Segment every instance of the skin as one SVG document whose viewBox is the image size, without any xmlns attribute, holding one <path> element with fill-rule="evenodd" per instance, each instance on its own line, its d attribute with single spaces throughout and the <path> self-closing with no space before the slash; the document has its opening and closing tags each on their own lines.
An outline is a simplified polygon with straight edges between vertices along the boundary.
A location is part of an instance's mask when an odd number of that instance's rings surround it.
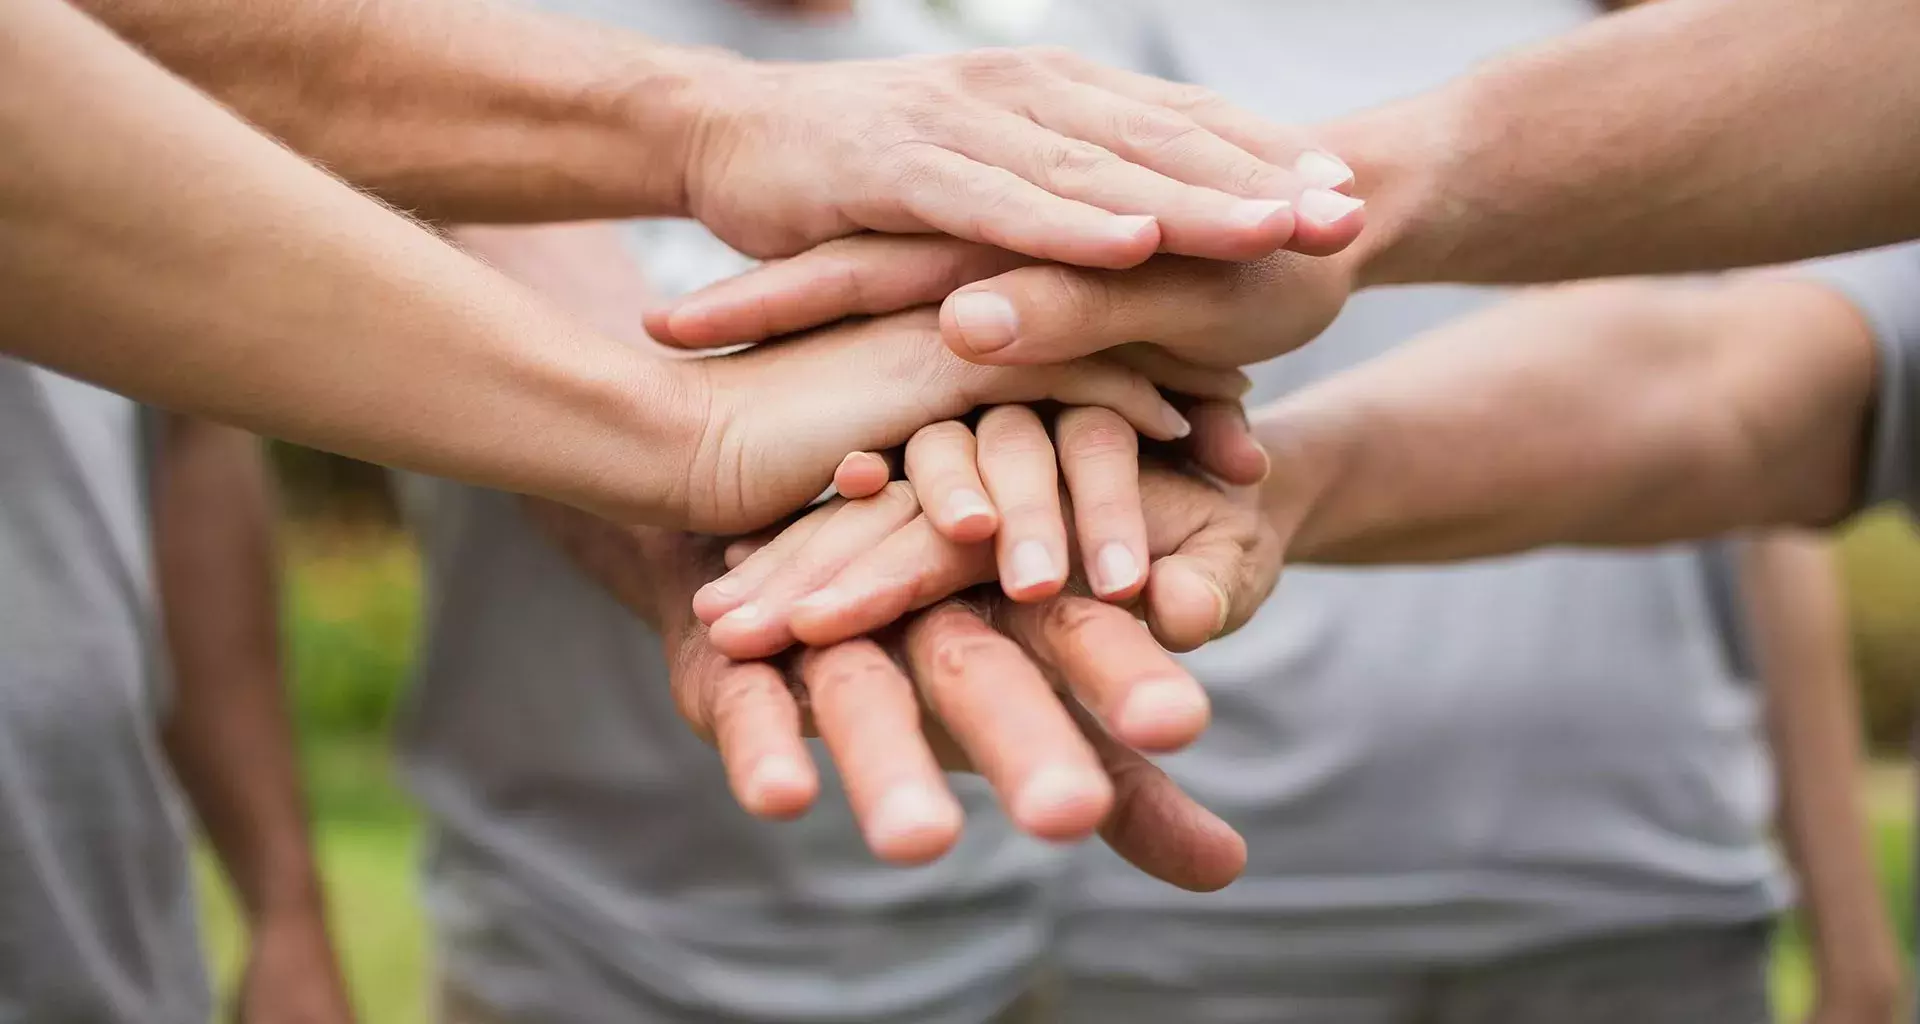
<svg viewBox="0 0 1920 1024">
<path fill-rule="evenodd" d="M 963 358 L 995 364 L 1046 362 L 1130 342 L 1157 342 L 1190 362 L 1238 366 L 1289 351 L 1316 335 L 1357 287 L 1414 282 L 1526 283 L 1632 273 L 1664 273 L 1767 264 L 1868 247 L 1920 235 L 1920 193 L 1909 186 L 1920 143 L 1907 128 L 1920 113 L 1920 90 L 1912 89 L 1907 42 L 1920 32 L 1920 10 L 1901 0 L 1666 0 L 1595 21 L 1570 34 L 1493 60 L 1433 92 L 1319 127 L 1313 133 L 1355 170 L 1350 192 L 1366 200 L 1368 227 L 1360 242 L 1332 261 L 1295 260 L 1283 253 L 1242 266 L 1159 259 L 1124 274 L 1042 265 L 955 244 L 851 239 L 655 314 L 661 340 L 692 346 L 745 341 L 845 315 L 942 300 L 946 341 Z M 1190 113 L 1226 107 L 1222 98 L 1191 89 L 1175 106 Z"/>
<path fill-rule="evenodd" d="M 1143 433 L 1169 439 L 1186 431 L 1184 420 L 1138 374 L 1110 361 L 1036 371 L 974 368 L 943 351 L 930 311 L 832 329 L 802 343 L 696 363 L 661 360 L 558 314 L 527 292 L 252 132 L 61 4 L 25 3 L 0 14 L 48 45 L 26 48 L 0 72 L 35 84 L 0 91 L 0 120 L 22 144 L 0 176 L 0 278 L 10 310 L 0 343 L 18 354 L 143 399 L 356 457 L 575 503 L 620 519 L 724 531 L 754 529 L 787 514 L 822 490 L 847 452 L 903 444 L 920 425 L 990 402 L 1049 400 L 1116 407 Z M 124 189 L 126 168 L 138 166 L 149 190 Z M 820 403 L 857 412 L 817 424 Z M 116 108 L 114 98 L 141 95 L 141 110 Z M 1217 386 L 1234 394 L 1244 383 L 1226 374 Z"/>
<path fill-rule="evenodd" d="M 1903 957 L 1878 886 L 1869 844 L 1870 828 L 1861 802 L 1863 751 L 1860 737 L 1857 686 L 1852 673 L 1840 578 L 1823 538 L 1782 532 L 1746 544 L 1741 566 L 1748 616 L 1767 695 L 1767 725 L 1779 778 L 1778 826 L 1801 892 L 1801 910 L 1810 934 L 1816 978 L 1816 998 L 1810 1024 L 1887 1024 L 1905 1017 Z"/>
<path fill-rule="evenodd" d="M 615 525 L 547 503 L 529 502 L 529 516 L 590 575 L 662 633 L 671 651 L 675 692 L 690 724 L 719 746 L 741 806 L 765 817 L 791 817 L 810 805 L 819 782 L 799 735 L 818 728 L 846 781 L 869 844 L 884 859 L 912 863 L 938 856 L 958 837 L 959 812 L 940 771 L 978 771 L 988 777 L 1018 827 L 1051 840 L 1077 840 L 1102 829 L 1117 849 L 1153 874 L 1189 888 L 1217 888 L 1237 874 L 1244 855 L 1238 837 L 1175 790 L 1133 750 L 1174 750 L 1199 734 L 1208 719 L 1205 694 L 1125 612 L 1074 591 L 1018 606 L 980 594 L 971 602 L 946 602 L 875 638 L 855 638 L 769 663 L 741 653 L 729 661 L 692 609 L 724 567 L 721 542 Z M 635 314 L 647 291 L 620 239 L 602 226 L 459 229 L 461 242 L 506 272 L 543 288 L 583 318 L 642 350 L 650 346 Z M 836 501 L 801 520 L 822 541 L 916 518 L 920 509 L 910 486 L 882 481 L 867 501 Z M 1198 516 L 1193 527 L 1150 539 L 1173 551 L 1205 524 Z M 1200 484 L 1183 480 L 1186 495 L 1210 493 Z M 1235 438 L 1246 444 L 1245 424 L 1232 416 Z M 1198 423 L 1214 422 L 1203 404 L 1193 410 Z"/>
<path fill-rule="evenodd" d="M 804 813 L 818 791 L 818 777 L 801 737 L 816 728 L 837 763 L 868 844 L 881 859 L 906 864 L 928 861 L 951 847 L 962 823 L 942 770 L 979 771 L 991 781 L 1016 825 L 1040 837 L 1063 842 L 1096 833 L 1143 871 L 1183 888 L 1203 891 L 1223 887 L 1244 868 L 1245 844 L 1230 828 L 1181 793 L 1160 771 L 1101 727 L 1070 694 L 1109 700 L 1143 692 L 1137 666 L 1159 650 L 1120 610 L 1090 599 L 1059 596 L 1044 606 L 1013 608 L 945 601 L 883 640 L 862 639 L 823 647 L 779 663 L 732 661 L 713 648 L 690 608 L 693 591 L 721 570 L 719 542 L 647 528 L 620 527 L 568 508 L 529 499 L 529 514 L 580 567 L 662 633 L 669 654 L 675 696 L 692 729 L 718 747 L 736 797 L 748 812 L 774 820 Z"/>
<path fill-rule="evenodd" d="M 153 534 L 157 583 L 174 684 L 174 702 L 162 732 L 167 757 L 226 872 L 247 925 L 249 942 L 235 1007 L 239 1019 L 254 1024 L 345 1024 L 355 1019 L 327 928 L 322 887 L 313 856 L 281 668 L 273 513 L 266 471 L 255 439 L 236 429 L 172 416 L 161 429 L 154 469 Z"/>
<path fill-rule="evenodd" d="M 82 6 L 143 50 L 304 153 L 402 207 L 452 221 L 551 221 L 648 214 L 696 217 L 737 249 L 759 256 L 785 255 L 856 230 L 952 233 L 1043 257 L 1100 266 L 1132 266 L 1158 249 L 1221 258 L 1248 259 L 1290 244 L 1315 252 L 1345 245 L 1359 225 L 1298 225 L 1294 210 L 1307 184 L 1291 169 L 1302 148 L 1250 151 L 1155 100 L 1153 81 L 1104 69 L 1061 53 L 1011 50 L 834 64 L 761 64 L 712 51 L 663 46 L 634 34 L 494 3 L 453 0 L 87 1 Z"/>
<path fill-rule="evenodd" d="M 1152 607 L 1164 568 L 1156 564 L 1148 585 L 1148 622 L 1169 646 L 1199 643 L 1245 620 L 1277 576 L 1282 559 L 1346 564 L 1455 560 L 1511 553 L 1555 543 L 1633 545 L 1710 536 L 1754 526 L 1831 524 L 1852 508 L 1876 364 L 1870 332 L 1849 301 L 1824 286 L 1781 276 L 1752 276 L 1702 286 L 1633 281 L 1542 290 L 1429 333 L 1370 363 L 1290 395 L 1253 414 L 1253 429 L 1274 469 L 1247 503 L 1272 543 L 1250 546 L 1254 570 L 1226 574 L 1231 559 L 1181 562 L 1176 586 L 1193 597 L 1176 605 L 1210 610 L 1176 631 L 1156 622 Z M 993 576 L 993 562 L 978 546 L 951 541 L 929 526 L 908 523 L 887 536 L 843 540 L 840 549 L 853 555 L 814 565 L 805 547 L 781 560 L 788 575 L 801 563 L 826 583 L 791 601 L 790 634 L 807 643 L 829 642 L 883 626 L 897 614 Z M 1142 508 L 1150 536 L 1166 514 L 1147 499 Z M 763 587 L 785 586 L 778 572 Z"/>
</svg>

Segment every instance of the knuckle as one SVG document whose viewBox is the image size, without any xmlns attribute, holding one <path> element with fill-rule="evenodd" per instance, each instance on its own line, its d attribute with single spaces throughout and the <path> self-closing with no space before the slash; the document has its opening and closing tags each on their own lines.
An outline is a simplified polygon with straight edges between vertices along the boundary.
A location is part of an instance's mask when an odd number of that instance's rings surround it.
<svg viewBox="0 0 1920 1024">
<path fill-rule="evenodd" d="M 816 655 L 813 661 L 813 670 L 809 675 L 809 683 L 817 697 L 829 697 L 852 691 L 867 695 L 892 683 L 895 676 L 890 663 L 874 649 L 865 644 L 851 644 L 831 648 Z"/>
<path fill-rule="evenodd" d="M 1162 101 L 1165 106 L 1173 110 L 1188 113 L 1218 109 L 1227 106 L 1225 98 L 1210 88 L 1189 83 L 1172 83 L 1166 89 Z"/>
<path fill-rule="evenodd" d="M 1000 47 L 973 50 L 957 58 L 956 77 L 967 88 L 995 88 L 1032 81 L 1044 68 L 1034 51 Z"/>
<path fill-rule="evenodd" d="M 969 628 L 944 630 L 929 639 L 927 651 L 936 678 L 947 686 L 970 677 L 969 668 L 987 660 L 997 658 L 1002 652 L 1002 642 L 996 637 Z"/>
<path fill-rule="evenodd" d="M 1116 128 L 1118 133 L 1128 144 L 1145 149 L 1158 149 L 1176 146 L 1205 130 L 1191 118 L 1174 110 L 1156 107 L 1135 108 L 1122 116 Z"/>
<path fill-rule="evenodd" d="M 1047 148 L 1041 155 L 1041 166 L 1047 179 L 1057 185 L 1080 183 L 1115 168 L 1120 161 L 1114 154 L 1094 144 L 1077 140 L 1064 140 Z"/>
<path fill-rule="evenodd" d="M 1041 629 L 1056 638 L 1079 635 L 1098 627 L 1104 608 L 1095 602 L 1066 598 L 1057 598 L 1045 603 L 1040 609 Z"/>
<path fill-rule="evenodd" d="M 709 703 L 709 723 L 715 735 L 726 734 L 735 726 L 750 720 L 754 707 L 764 696 L 763 688 L 749 674 L 733 673 L 722 678 L 713 689 Z"/>
<path fill-rule="evenodd" d="M 1138 455 L 1138 436 L 1119 416 L 1106 409 L 1076 409 L 1062 415 L 1061 427 L 1063 454 L 1073 457 L 1104 461 L 1119 459 L 1131 460 Z"/>
</svg>

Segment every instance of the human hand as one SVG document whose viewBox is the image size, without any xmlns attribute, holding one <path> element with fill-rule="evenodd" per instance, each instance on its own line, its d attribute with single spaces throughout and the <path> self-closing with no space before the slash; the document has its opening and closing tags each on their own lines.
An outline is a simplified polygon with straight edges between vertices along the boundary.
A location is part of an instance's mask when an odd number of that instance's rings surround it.
<svg viewBox="0 0 1920 1024">
<path fill-rule="evenodd" d="M 351 1024 L 356 1019 L 335 954 L 318 911 L 277 915 L 269 914 L 253 926 L 252 942 L 233 1006 L 234 1024 Z"/>
<path fill-rule="evenodd" d="M 1209 91 L 1098 65 L 1063 50 L 985 49 L 958 54 L 822 64 L 775 64 L 716 58 L 691 80 L 697 114 L 686 142 L 682 182 L 687 211 L 735 248 L 761 258 L 793 255 L 817 243 L 863 230 L 913 234 L 936 232 L 1070 264 L 1117 268 L 1134 266 L 1158 250 L 1219 259 L 1253 260 L 1286 246 L 1314 254 L 1336 251 L 1351 242 L 1360 227 L 1354 218 L 1326 224 L 1312 216 L 1349 174 L 1339 161 L 1308 147 L 1296 134 L 1239 110 Z"/>
<path fill-rule="evenodd" d="M 721 571 L 720 541 L 641 527 L 625 533 L 646 551 L 650 598 L 631 603 L 661 631 L 669 656 L 675 700 L 692 729 L 719 748 L 732 790 L 743 808 L 761 818 L 782 819 L 804 814 L 818 792 L 818 776 L 801 736 L 818 729 L 838 767 L 869 847 L 885 861 L 910 864 L 934 859 L 951 847 L 961 827 L 961 810 L 940 775 L 942 769 L 978 772 L 989 780 L 1015 826 L 1044 839 L 1068 842 L 1095 832 L 1144 872 L 1183 888 L 1204 892 L 1227 885 L 1245 867 L 1245 841 L 1126 744 L 1139 737 L 1150 750 L 1185 743 L 1205 722 L 1203 695 L 1197 724 L 1187 697 L 1199 688 L 1122 610 L 1087 598 L 1061 596 L 1040 604 L 943 602 L 880 639 L 860 638 L 769 661 L 735 662 L 715 649 L 691 609 L 692 592 Z M 1079 703 L 1084 696 L 1104 712 L 1098 720 Z M 1100 720 L 1115 721 L 1111 736 Z"/>
<path fill-rule="evenodd" d="M 765 657 L 801 637 L 845 639 L 886 625 L 900 615 L 997 577 L 1006 596 L 1025 603 L 1059 594 L 1076 560 L 1095 595 L 1123 603 L 1139 598 L 1155 557 L 1164 559 L 1145 614 L 1175 647 L 1190 648 L 1249 616 L 1274 583 L 1263 567 L 1277 567 L 1278 551 L 1248 489 L 1227 487 L 1162 469 L 1149 473 L 1143 491 L 1140 460 L 1131 430 L 1105 410 L 1065 409 L 1056 422 L 1059 456 L 1041 420 L 1026 407 L 996 407 L 979 419 L 978 433 L 953 420 L 921 429 L 906 449 L 907 480 L 875 488 L 848 486 L 844 471 L 838 479 L 844 499 L 819 508 L 766 541 L 745 540 L 729 548 L 730 573 L 699 590 L 694 612 L 712 627 L 714 644 L 732 657 Z M 1234 405 L 1207 403 L 1194 407 L 1194 449 L 1214 464 L 1243 464 L 1243 476 L 1258 480 L 1267 460 Z M 1182 578 L 1186 547 L 1201 555 L 1202 582 L 1217 585 L 1221 601 Z M 1077 546 L 1069 548 L 1065 512 L 1073 517 Z M 1064 512 L 1059 476 L 1066 478 Z"/>
<path fill-rule="evenodd" d="M 832 241 L 791 259 L 763 266 L 648 312 L 648 332 L 665 344 L 698 348 L 750 342 L 854 315 L 871 315 L 940 301 L 940 329 L 950 349 L 969 362 L 1004 365 L 1059 361 L 1134 343 L 1150 343 L 1189 363 L 1217 367 L 1249 365 L 1288 352 L 1317 336 L 1337 315 L 1355 285 L 1358 259 L 1347 253 L 1321 258 L 1282 252 L 1246 264 L 1161 256 L 1129 271 L 1095 270 L 1032 261 L 1006 251 L 949 239 L 865 236 Z"/>
<path fill-rule="evenodd" d="M 698 435 L 687 443 L 686 492 L 663 505 L 687 509 L 686 526 L 702 532 L 737 533 L 762 527 L 799 508 L 821 494 L 848 453 L 901 445 L 925 424 L 962 415 L 981 405 L 1051 400 L 1113 409 L 1144 435 L 1165 441 L 1185 436 L 1191 426 L 1140 372 L 1103 357 L 1044 367 L 985 367 L 960 361 L 941 343 L 933 311 L 919 310 L 880 319 L 845 324 L 733 355 L 673 364 L 685 383 L 681 401 L 696 412 Z M 1211 398 L 1238 398 L 1246 379 L 1234 372 L 1203 371 L 1177 374 L 1177 386 Z"/>
<path fill-rule="evenodd" d="M 992 542 L 954 540 L 921 511 L 912 487 L 897 482 L 872 498 L 839 501 L 814 511 L 762 547 L 754 540 L 733 545 L 727 554 L 732 570 L 695 595 L 694 613 L 712 626 L 712 641 L 719 650 L 736 657 L 760 657 L 796 642 L 830 644 L 884 627 L 901 616 L 996 577 L 1000 570 Z M 1280 570 L 1287 524 L 1303 514 L 1292 508 L 1275 516 L 1250 489 L 1227 487 L 1155 464 L 1141 471 L 1135 503 L 1120 502 L 1100 513 L 1122 521 L 1144 515 L 1148 576 L 1135 602 L 1153 636 L 1170 649 L 1187 650 L 1245 624 L 1271 591 Z M 1201 712 L 1190 734 L 1178 731 L 1164 743 L 1188 742 L 1205 721 Z M 1058 586 L 1020 594 L 1029 601 L 1056 593 Z M 1135 734 L 1129 741 L 1158 749 L 1159 741 Z M 1098 536 L 1113 526 L 1083 525 L 1084 534 Z M 1204 695 L 1194 692 L 1192 704 L 1204 709 Z M 1080 472 L 1106 472 L 1096 466 Z"/>
</svg>

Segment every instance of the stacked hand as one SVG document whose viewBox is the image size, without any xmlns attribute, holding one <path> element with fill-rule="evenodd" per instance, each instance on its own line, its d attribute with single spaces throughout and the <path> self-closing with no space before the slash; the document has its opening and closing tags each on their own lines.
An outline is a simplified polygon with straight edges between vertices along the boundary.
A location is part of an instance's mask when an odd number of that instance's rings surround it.
<svg viewBox="0 0 1920 1024">
<path fill-rule="evenodd" d="M 991 596 L 942 602 L 879 636 L 827 644 L 771 661 L 732 661 L 717 648 L 691 609 L 692 593 L 723 570 L 721 542 L 671 531 L 615 526 L 556 505 L 535 501 L 529 506 L 577 561 L 596 566 L 613 591 L 660 631 L 668 649 L 675 699 L 693 729 L 717 745 L 741 806 L 760 817 L 783 818 L 804 813 L 818 790 L 818 776 L 800 737 L 818 728 L 839 768 L 870 847 L 885 860 L 909 864 L 937 857 L 957 839 L 961 814 L 940 772 L 977 770 L 991 780 L 1016 823 L 1032 834 L 1067 841 L 1095 833 L 1147 873 L 1192 890 L 1214 889 L 1229 883 L 1244 865 L 1244 844 L 1233 831 L 1188 798 L 1132 748 L 1164 749 L 1187 742 L 1206 723 L 1204 696 L 1125 611 L 1089 598 L 1065 595 L 1019 607 Z M 633 572 L 607 571 L 626 562 Z"/>
</svg>

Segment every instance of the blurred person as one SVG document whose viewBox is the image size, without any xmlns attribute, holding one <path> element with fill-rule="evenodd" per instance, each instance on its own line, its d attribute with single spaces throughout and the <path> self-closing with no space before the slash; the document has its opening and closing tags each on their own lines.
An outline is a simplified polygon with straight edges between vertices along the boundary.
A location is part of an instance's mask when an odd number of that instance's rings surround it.
<svg viewBox="0 0 1920 1024">
<path fill-rule="evenodd" d="M 0 574 L 9 596 L 0 606 L 0 964 L 0 1020 L 204 1024 L 213 1013 L 198 927 L 187 810 L 197 815 L 234 890 L 247 932 L 244 970 L 233 1008 L 245 1022 L 349 1022 L 354 1018 L 329 940 L 298 779 L 279 656 L 274 531 L 266 472 L 254 438 L 230 428 L 178 417 L 147 417 L 128 400 L 11 359 L 0 364 Z"/>
<path fill-rule="evenodd" d="M 1874 878 L 1864 830 L 1851 670 L 1834 570 L 1816 541 L 1760 538 L 1611 554 L 1545 553 L 1473 567 L 1363 571 L 1296 570 L 1242 630 L 1185 657 L 1214 700 L 1218 724 L 1190 750 L 1162 762 L 1176 781 L 1248 837 L 1250 865 L 1228 901 L 1152 886 L 1096 848 L 1075 864 L 1058 949 L 1063 1022 L 1154 1022 L 1600 1024 L 1770 1024 L 1771 929 L 1791 891 L 1769 843 L 1776 820 L 1810 899 L 1824 1021 L 1888 1024 L 1899 1006 L 1899 953 Z M 1127 5 L 1073 4 L 1060 17 L 1132 45 L 1138 69 L 1212 88 L 1260 117 L 1311 124 L 1428 89 L 1503 51 L 1572 30 L 1604 10 L 1588 0 L 1476 0 L 1439 6 L 1396 0 L 1331 5 L 1227 0 L 1181 5 L 1145 0 Z M 1312 345 L 1253 371 L 1258 403 L 1371 358 L 1404 339 L 1500 299 L 1490 291 L 1426 286 L 1358 295 Z M 1260 43 L 1285 31 L 1301 48 L 1276 63 Z M 1775 808 L 1775 763 L 1787 802 Z"/>
<path fill-rule="evenodd" d="M 449 1024 L 580 1021 L 787 1021 L 981 1024 L 1031 1019 L 1025 996 L 1048 935 L 1049 895 L 1063 855 L 1015 830 L 977 779 L 955 781 L 969 827 L 939 864 L 909 869 L 879 864 L 862 843 L 863 827 L 835 778 L 806 818 L 786 825 L 752 820 L 733 806 L 721 762 L 679 722 L 668 676 L 675 653 L 622 597 L 667 583 L 620 551 L 577 552 L 567 511 L 453 483 L 408 478 L 405 484 L 422 542 L 429 588 L 428 644 L 400 737 L 408 777 L 432 822 L 425 891 L 441 968 L 441 1019 Z M 691 221 L 645 221 L 627 225 L 455 230 L 470 250 L 639 346 L 646 293 L 674 295 L 740 269 L 748 261 Z M 542 6 L 594 15 L 669 42 L 720 46 L 769 60 L 859 59 L 954 48 L 962 37 L 915 0 L 836 4 L 640 1 L 587 4 L 548 0 Z"/>
</svg>

